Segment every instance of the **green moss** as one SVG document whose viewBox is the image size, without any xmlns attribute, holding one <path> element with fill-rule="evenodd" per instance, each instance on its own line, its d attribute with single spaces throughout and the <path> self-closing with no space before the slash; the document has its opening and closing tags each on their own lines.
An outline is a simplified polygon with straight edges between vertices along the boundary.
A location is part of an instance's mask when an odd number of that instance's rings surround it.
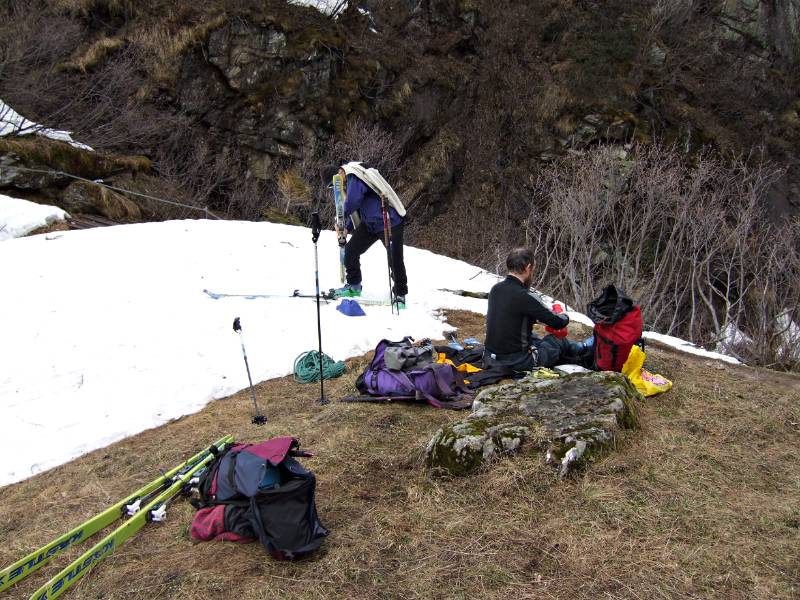
<svg viewBox="0 0 800 600">
<path fill-rule="evenodd" d="M 459 451 L 456 446 L 460 440 L 465 440 L 471 437 L 485 439 L 486 430 L 492 425 L 488 419 L 468 419 L 463 422 L 447 426 L 441 429 L 434 438 L 431 449 L 428 454 L 427 461 L 429 467 L 440 469 L 452 475 L 465 475 L 480 467 L 483 461 L 482 449 L 478 452 L 463 448 Z"/>
<path fill-rule="evenodd" d="M 83 150 L 64 142 L 34 135 L 0 139 L 0 154 L 13 154 L 19 157 L 24 165 L 30 167 L 45 167 L 89 179 L 101 179 L 121 171 L 136 173 L 149 171 L 152 165 L 150 160 L 142 156 L 124 157 Z"/>
</svg>

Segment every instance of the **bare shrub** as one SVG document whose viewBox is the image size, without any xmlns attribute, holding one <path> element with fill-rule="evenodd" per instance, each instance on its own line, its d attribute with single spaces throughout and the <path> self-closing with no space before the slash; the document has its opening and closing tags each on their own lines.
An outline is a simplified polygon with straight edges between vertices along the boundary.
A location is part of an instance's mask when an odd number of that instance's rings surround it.
<svg viewBox="0 0 800 600">
<path fill-rule="evenodd" d="M 0 82 L 4 99 L 10 102 L 14 100 L 11 95 L 22 92 L 24 88 L 28 88 L 30 93 L 46 94 L 53 91 L 53 86 L 42 86 L 48 80 L 44 75 L 76 47 L 82 37 L 82 30 L 80 25 L 65 17 L 51 15 L 36 3 L 19 0 L 10 0 L 0 4 Z"/>
<path fill-rule="evenodd" d="M 757 364 L 790 370 L 800 370 L 800 259 L 800 218 L 792 221 L 763 227 L 752 233 L 752 245 L 761 249 L 747 258 L 749 286 L 743 304 L 745 308 L 736 324 L 745 335 L 746 343 L 733 343 L 733 349 L 744 359 Z"/>
<path fill-rule="evenodd" d="M 800 230 L 792 223 L 768 224 L 763 214 L 767 189 L 781 173 L 769 165 L 746 159 L 725 162 L 708 154 L 697 155 L 691 168 L 675 149 L 657 145 L 634 147 L 630 152 L 604 145 L 584 155 L 569 157 L 543 170 L 537 180 L 526 228 L 527 240 L 536 249 L 538 285 L 580 309 L 608 282 L 614 282 L 640 300 L 648 326 L 664 333 L 679 335 L 701 344 L 722 344 L 726 351 L 743 356 L 739 338 L 731 338 L 731 331 L 741 331 L 748 339 L 746 359 L 762 364 L 786 366 L 781 345 L 797 311 L 798 297 Z"/>
<path fill-rule="evenodd" d="M 376 168 L 387 178 L 398 170 L 401 156 L 401 149 L 395 140 L 393 135 L 376 124 L 371 124 L 359 117 L 350 123 L 341 136 L 332 140 L 327 151 L 328 156 L 332 162 L 340 162 L 359 161 L 367 163 Z"/>
</svg>

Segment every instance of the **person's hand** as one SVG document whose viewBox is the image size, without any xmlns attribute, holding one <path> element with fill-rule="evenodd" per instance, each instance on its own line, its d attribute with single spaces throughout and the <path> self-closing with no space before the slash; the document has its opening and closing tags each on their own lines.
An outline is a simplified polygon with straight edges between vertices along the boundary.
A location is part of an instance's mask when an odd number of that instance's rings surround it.
<svg viewBox="0 0 800 600">
<path fill-rule="evenodd" d="M 549 333 L 555 335 L 556 337 L 563 338 L 567 337 L 568 333 L 568 328 L 566 327 L 559 329 L 555 329 L 549 326 L 545 326 L 545 330 Z M 552 313 L 559 314 L 564 312 L 563 307 L 558 303 L 554 303 L 552 306 Z"/>
</svg>

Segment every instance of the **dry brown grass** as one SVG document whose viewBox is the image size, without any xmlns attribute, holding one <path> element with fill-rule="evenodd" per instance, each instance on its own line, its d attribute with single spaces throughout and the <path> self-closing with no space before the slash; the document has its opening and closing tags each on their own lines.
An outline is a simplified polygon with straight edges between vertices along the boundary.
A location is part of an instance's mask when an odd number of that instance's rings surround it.
<svg viewBox="0 0 800 600">
<path fill-rule="evenodd" d="M 200 24 L 187 25 L 175 31 L 167 24 L 156 24 L 148 28 L 137 29 L 131 36 L 131 42 L 141 46 L 149 55 L 150 77 L 155 84 L 162 85 L 170 85 L 176 77 L 181 64 L 181 55 L 194 45 L 205 41 L 212 30 L 220 26 L 226 21 L 227 17 L 223 15 L 207 16 Z"/>
<path fill-rule="evenodd" d="M 331 535 L 319 553 L 299 563 L 276 563 L 257 544 L 191 543 L 186 532 L 194 510 L 184 500 L 173 505 L 167 524 L 148 526 L 70 591 L 68 598 L 410 598 L 797 598 L 800 575 L 800 481 L 795 453 L 800 438 L 799 377 L 708 361 L 651 346 L 647 365 L 674 380 L 674 390 L 639 407 L 641 430 L 625 434 L 617 449 L 577 478 L 560 483 L 538 457 L 523 453 L 471 478 L 433 478 L 423 469 L 423 447 L 438 427 L 464 415 L 421 406 L 336 403 L 317 407 L 318 385 L 298 385 L 289 377 L 258 384 L 256 393 L 269 421 L 263 428 L 249 424 L 251 404 L 246 391 L 210 404 L 202 411 L 95 452 L 27 481 L 0 489 L 0 564 L 9 562 L 85 518 L 225 432 L 247 442 L 291 433 L 319 456 L 304 462 L 318 474 L 318 510 Z M 368 358 L 349 359 L 349 373 L 325 386 L 332 399 L 351 392 L 354 379 Z M 63 557 L 4 597 L 24 598 L 65 563 Z M 483 334 L 482 317 L 453 311 L 448 316 L 464 336 Z"/>
<path fill-rule="evenodd" d="M 103 36 L 86 49 L 83 53 L 74 60 L 62 64 L 61 68 L 85 73 L 102 63 L 105 59 L 123 46 L 125 42 L 120 38 L 111 38 Z"/>
</svg>

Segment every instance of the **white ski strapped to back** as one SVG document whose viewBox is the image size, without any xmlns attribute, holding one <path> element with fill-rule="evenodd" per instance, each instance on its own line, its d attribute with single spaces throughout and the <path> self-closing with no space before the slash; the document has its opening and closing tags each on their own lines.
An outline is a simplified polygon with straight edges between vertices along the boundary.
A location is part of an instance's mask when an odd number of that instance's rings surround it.
<svg viewBox="0 0 800 600">
<path fill-rule="evenodd" d="M 401 217 L 405 217 L 406 211 L 399 197 L 388 182 L 387 182 L 376 168 L 366 168 L 359 162 L 350 162 L 341 166 L 347 175 L 351 174 L 355 175 L 365 183 L 377 194 L 385 198 Z"/>
</svg>

